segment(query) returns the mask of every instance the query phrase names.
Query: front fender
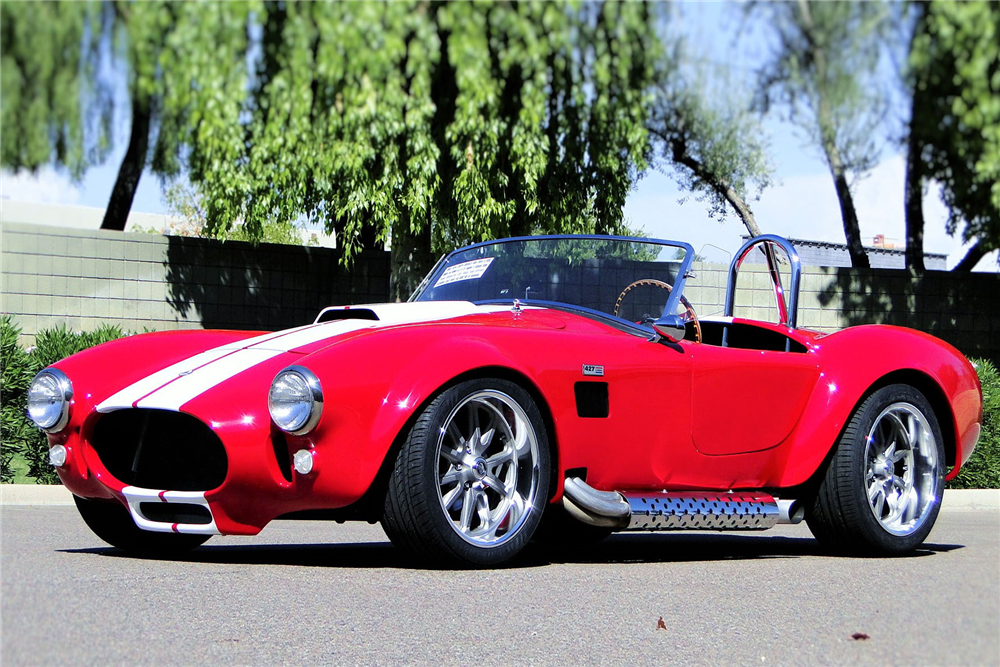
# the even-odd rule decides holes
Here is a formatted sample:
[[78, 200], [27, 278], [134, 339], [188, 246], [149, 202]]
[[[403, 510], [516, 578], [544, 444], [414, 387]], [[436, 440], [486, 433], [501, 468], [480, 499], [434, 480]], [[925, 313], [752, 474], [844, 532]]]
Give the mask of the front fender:
[[307, 445], [315, 450], [316, 474], [312, 492], [318, 506], [329, 506], [330, 500], [341, 506], [355, 502], [368, 490], [397, 438], [426, 403], [456, 377], [483, 367], [500, 367], [528, 376], [524, 368], [496, 344], [479, 335], [471, 325], [432, 325], [374, 332], [309, 355], [301, 363], [312, 370], [323, 382], [325, 401], [323, 416], [314, 432], [292, 443], [292, 449]]

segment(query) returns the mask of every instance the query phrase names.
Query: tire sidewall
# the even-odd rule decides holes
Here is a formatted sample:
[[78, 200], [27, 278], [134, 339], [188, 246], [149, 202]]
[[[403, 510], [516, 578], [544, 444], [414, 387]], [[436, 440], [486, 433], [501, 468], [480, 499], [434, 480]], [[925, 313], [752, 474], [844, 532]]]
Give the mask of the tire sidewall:
[[[427, 441], [423, 444], [424, 453], [418, 484], [432, 509], [430, 517], [434, 531], [458, 561], [475, 565], [495, 565], [510, 559], [526, 545], [538, 526], [548, 497], [550, 472], [550, 455], [547, 434], [539, 409], [529, 394], [517, 384], [506, 380], [487, 378], [462, 382], [444, 391], [428, 408], [428, 428], [424, 431]], [[441, 504], [438, 474], [439, 435], [447, 419], [456, 407], [472, 395], [485, 390], [499, 391], [513, 399], [525, 413], [534, 432], [537, 448], [539, 477], [532, 505], [526, 518], [512, 537], [494, 546], [475, 545], [466, 540], [458, 533]]]
[[[856, 527], [868, 543], [883, 553], [899, 554], [912, 551], [924, 541], [934, 526], [941, 504], [944, 488], [944, 473], [945, 463], [942, 431], [932, 407], [922, 393], [908, 385], [895, 384], [880, 388], [866, 401], [859, 412], [858, 427], [850, 444], [851, 468], [852, 472], [848, 492], [858, 508]], [[921, 412], [931, 429], [937, 449], [937, 497], [929, 508], [920, 526], [914, 531], [905, 535], [898, 535], [888, 532], [871, 510], [865, 482], [867, 471], [866, 440], [877, 418], [889, 406], [901, 402], [908, 403]]]
[[168, 556], [180, 554], [195, 548], [209, 539], [210, 535], [163, 533], [142, 530], [136, 525], [127, 509], [116, 500], [107, 500], [87, 499], [74, 496], [74, 501], [83, 520], [96, 536], [109, 544], [127, 553], [146, 556]]

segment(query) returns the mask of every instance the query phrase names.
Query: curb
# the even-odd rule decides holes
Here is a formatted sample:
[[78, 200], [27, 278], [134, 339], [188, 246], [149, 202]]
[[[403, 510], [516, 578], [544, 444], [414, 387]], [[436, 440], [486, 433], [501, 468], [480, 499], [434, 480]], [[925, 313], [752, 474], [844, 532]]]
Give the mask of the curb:
[[[7, 506], [74, 506], [71, 493], [62, 485], [5, 484], [0, 486], [0, 505]], [[1000, 489], [982, 489], [970, 490], [961, 489], [957, 490], [946, 490], [942, 510], [952, 511], [1000, 510]]]

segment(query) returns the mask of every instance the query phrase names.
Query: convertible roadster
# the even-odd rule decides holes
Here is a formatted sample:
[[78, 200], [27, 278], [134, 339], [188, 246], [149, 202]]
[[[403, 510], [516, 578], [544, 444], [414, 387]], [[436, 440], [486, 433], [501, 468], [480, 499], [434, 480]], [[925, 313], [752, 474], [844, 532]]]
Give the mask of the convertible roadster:
[[[253, 535], [276, 518], [380, 521], [392, 542], [415, 558], [438, 565], [491, 566], [513, 558], [531, 539], [585, 542], [624, 530], [759, 530], [804, 519], [823, 546], [854, 552], [895, 555], [916, 549], [927, 536], [940, 510], [944, 480], [954, 477], [975, 448], [982, 419], [982, 390], [970, 363], [950, 345], [918, 331], [886, 326], [857, 326], [826, 335], [795, 326], [801, 266], [793, 247], [778, 236], [755, 237], [740, 249], [731, 264], [724, 310], [710, 318], [685, 296], [695, 254], [689, 244], [646, 239], [598, 236], [539, 237], [491, 241], [460, 249], [441, 259], [407, 303], [325, 308], [313, 323], [279, 332], [179, 331], [134, 335], [76, 354], [38, 373], [29, 391], [29, 416], [48, 433], [51, 460], [89, 527], [102, 539], [125, 551], [157, 554], [194, 548], [214, 535]], [[734, 318], [741, 266], [751, 258], [771, 285], [776, 323]]]

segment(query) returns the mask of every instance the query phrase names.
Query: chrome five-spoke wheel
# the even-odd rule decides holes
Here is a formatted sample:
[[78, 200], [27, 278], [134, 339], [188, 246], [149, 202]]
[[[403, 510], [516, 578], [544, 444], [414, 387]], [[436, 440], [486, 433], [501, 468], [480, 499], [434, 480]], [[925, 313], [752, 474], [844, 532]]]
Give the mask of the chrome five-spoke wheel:
[[914, 387], [895, 383], [876, 390], [856, 409], [847, 424], [813, 498], [807, 505], [807, 520], [812, 533], [826, 546], [839, 550], [866, 553], [899, 554], [911, 551], [921, 544], [932, 528], [940, 508], [944, 476], [944, 439], [935, 413], [926, 397]]
[[504, 379], [486, 378], [462, 382], [442, 391], [419, 414], [397, 458], [388, 489], [382, 523], [392, 542], [424, 560], [478, 566], [499, 564], [512, 557], [527, 543], [539, 522], [549, 491], [549, 454], [546, 434], [539, 409], [525, 389]]

